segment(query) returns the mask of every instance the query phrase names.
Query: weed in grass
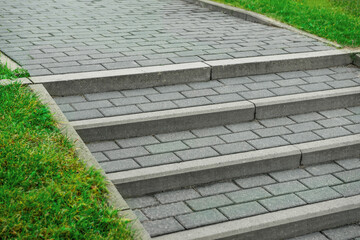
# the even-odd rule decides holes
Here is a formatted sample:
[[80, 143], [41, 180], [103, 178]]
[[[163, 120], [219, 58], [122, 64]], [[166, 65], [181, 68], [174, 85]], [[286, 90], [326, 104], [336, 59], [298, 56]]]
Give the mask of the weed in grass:
[[0, 87], [0, 233], [1, 239], [133, 239], [133, 231], [128, 227], [132, 224], [129, 220], [118, 218], [117, 212], [107, 205], [106, 194], [106, 183], [101, 173], [93, 169], [87, 169], [84, 164], [77, 157], [72, 143], [60, 133], [49, 111], [27, 87], [16, 83]]

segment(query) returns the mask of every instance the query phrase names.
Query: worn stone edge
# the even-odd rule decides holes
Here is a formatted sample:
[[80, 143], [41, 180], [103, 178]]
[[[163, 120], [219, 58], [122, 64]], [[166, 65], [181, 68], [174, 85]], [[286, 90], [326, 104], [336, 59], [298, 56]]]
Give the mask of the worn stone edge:
[[[188, 240], [229, 239], [247, 239], [249, 240], [258, 239], [258, 232], [262, 233], [262, 236], [267, 236], [267, 239], [279, 239], [296, 237], [310, 233], [323, 230], [327, 228], [332, 228], [341, 226], [345, 224], [351, 224], [360, 220], [360, 195], [351, 197], [338, 199], [312, 204], [270, 213], [255, 216], [223, 223], [217, 224], [165, 235], [152, 238], [155, 240]], [[299, 225], [306, 225], [308, 228], [300, 228]]]
[[300, 30], [287, 24], [271, 18], [264, 15], [246, 10], [228, 5], [208, 0], [191, 0], [202, 6], [214, 10], [220, 11], [233, 16], [252, 22], [254, 22], [270, 26], [277, 27], [289, 30], [306, 36], [317, 40], [337, 48], [342, 48], [341, 44], [336, 43], [315, 35], [302, 30]]
[[135, 216], [136, 216], [132, 211], [114, 185], [110, 180], [101, 167], [82, 140], [75, 130], [70, 124], [67, 119], [62, 112], [55, 102], [49, 94], [43, 85], [39, 84], [28, 85], [32, 91], [36, 93], [39, 97], [42, 103], [48, 106], [62, 133], [70, 139], [74, 144], [76, 153], [81, 160], [89, 167], [92, 167], [100, 172], [105, 178], [107, 182], [108, 196], [108, 203], [115, 209], [119, 210], [118, 215], [123, 216], [129, 217], [130, 220], [133, 220], [132, 227], [135, 231], [136, 239], [141, 239], [143, 240], [150, 239], [149, 235], [143, 227], [140, 222]]

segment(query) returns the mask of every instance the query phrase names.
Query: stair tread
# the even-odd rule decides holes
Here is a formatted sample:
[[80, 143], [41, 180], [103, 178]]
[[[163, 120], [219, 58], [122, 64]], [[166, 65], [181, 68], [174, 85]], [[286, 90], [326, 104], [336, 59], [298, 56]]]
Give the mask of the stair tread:
[[233, 102], [279, 96], [292, 95], [296, 94], [344, 88], [356, 86], [360, 86], [360, 69], [351, 65], [349, 66], [337, 67], [304, 71], [288, 72], [223, 79], [204, 82], [198, 82], [159, 87], [98, 93], [60, 97], [54, 97], [55, 100], [66, 116], [71, 121], [118, 116], [148, 112], [160, 111], [190, 107], [210, 105], [228, 102]]
[[244, 178], [215, 182], [204, 185], [197, 185], [185, 188], [158, 193], [135, 198], [126, 199], [127, 203], [135, 212], [146, 229], [152, 236], [156, 236], [214, 224], [282, 210], [326, 201], [334, 199], [351, 197], [360, 194], [360, 158], [339, 160], [339, 161], [290, 170], [275, 172]]
[[329, 139], [343, 136], [347, 136], [360, 133], [360, 107], [351, 107], [332, 110], [316, 112], [285, 117], [253, 121], [207, 128], [161, 134], [132, 138], [86, 143], [90, 150], [103, 168], [107, 173], [111, 173], [129, 170], [190, 161], [207, 158], [282, 146], [287, 146], [300, 143]]

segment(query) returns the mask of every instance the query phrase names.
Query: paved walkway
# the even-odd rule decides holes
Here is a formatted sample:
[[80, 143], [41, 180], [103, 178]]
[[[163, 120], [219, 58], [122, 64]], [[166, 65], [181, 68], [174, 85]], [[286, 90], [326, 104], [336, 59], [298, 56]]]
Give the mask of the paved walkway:
[[[128, 204], [135, 212], [151, 236], [156, 236], [217, 223], [228, 221], [304, 205], [360, 194], [360, 158], [353, 158], [320, 165], [316, 165], [305, 168], [271, 173], [257, 176], [213, 183], [179, 190], [169, 191], [137, 198], [127, 199]], [[340, 239], [347, 240], [360, 236], [359, 226], [355, 225], [349, 228], [324, 231], [324, 235], [320, 234], [323, 238], [312, 238], [308, 236], [298, 239], [333, 239]]]
[[13, 0], [2, 2], [0, 8], [0, 42], [1, 50], [28, 70], [32, 76], [106, 70], [155, 65], [160, 65], [211, 60], [237, 58], [264, 55], [270, 55], [327, 50], [331, 48], [322, 43], [310, 38], [283, 29], [270, 27], [245, 21], [219, 12], [211, 11], [188, 2], [177, 0], [106, 0], [92, 1], [56, 0], [52, 1], [44, 0]]

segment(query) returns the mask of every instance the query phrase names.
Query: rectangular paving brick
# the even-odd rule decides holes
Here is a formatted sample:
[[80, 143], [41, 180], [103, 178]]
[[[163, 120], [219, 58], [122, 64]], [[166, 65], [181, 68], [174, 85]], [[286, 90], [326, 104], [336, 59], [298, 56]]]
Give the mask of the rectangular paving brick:
[[261, 188], [254, 188], [250, 189], [242, 190], [239, 191], [228, 193], [225, 195], [228, 197], [233, 201], [237, 203], [247, 202], [256, 200], [269, 197], [271, 196], [271, 194]]
[[269, 173], [270, 176], [280, 182], [295, 180], [304, 178], [312, 176], [309, 173], [302, 169], [293, 169], [291, 170], [287, 170], [283, 171], [273, 172]]
[[254, 215], [262, 214], [267, 212], [267, 210], [257, 202], [251, 202], [247, 203], [240, 204], [219, 208], [219, 210], [227, 217], [231, 220], [236, 219], [253, 216]]
[[159, 203], [154, 197], [148, 196], [144, 196], [142, 197], [130, 198], [126, 199], [126, 201], [130, 208], [136, 209], [141, 208], [152, 206], [159, 204]]
[[148, 221], [143, 223], [142, 224], [146, 230], [150, 235], [154, 237], [159, 235], [163, 235], [165, 234], [179, 231], [184, 230], [184, 227], [177, 221], [173, 218], [166, 218], [164, 219], [152, 221]]
[[115, 160], [127, 158], [140, 156], [149, 154], [149, 153], [145, 148], [141, 147], [133, 147], [135, 148], [131, 148], [116, 150], [106, 151], [104, 152], [107, 157], [112, 160]]
[[335, 190], [344, 196], [347, 197], [355, 195], [360, 194], [360, 181], [356, 181], [358, 182], [355, 182], [339, 185], [333, 187], [334, 191]]
[[186, 229], [190, 229], [192, 228], [199, 227], [216, 223], [224, 222], [228, 219], [216, 209], [210, 209], [212, 210], [207, 210], [178, 216], [176, 218]]
[[338, 178], [345, 182], [349, 182], [356, 181], [360, 180], [360, 169], [353, 169], [355, 170], [350, 170], [342, 172], [337, 173], [333, 174]]
[[202, 147], [204, 148], [200, 148], [185, 150], [175, 152], [177, 156], [179, 156], [182, 160], [186, 161], [196, 159], [206, 158], [211, 157], [217, 156], [220, 154], [210, 147]]
[[317, 188], [327, 186], [337, 185], [343, 183], [340, 180], [332, 175], [328, 174], [330, 175], [325, 175], [312, 177], [298, 180], [301, 182], [305, 185], [310, 188]]
[[96, 152], [110, 150], [119, 149], [119, 146], [113, 141], [100, 141], [102, 142], [98, 142], [88, 143], [87, 146], [91, 152]]
[[305, 202], [294, 194], [287, 194], [289, 195], [284, 195], [270, 198], [261, 200], [259, 201], [267, 210], [272, 211], [276, 211], [280, 210], [294, 207], [299, 206], [306, 204]]
[[266, 137], [268, 138], [264, 138], [247, 141], [257, 149], [262, 149], [276, 147], [286, 145], [289, 143], [283, 139], [279, 137]]
[[145, 137], [140, 137], [125, 139], [116, 140], [115, 142], [120, 146], [123, 148], [134, 147], [144, 145], [154, 144], [159, 142], [155, 137], [151, 136], [143, 136]]
[[156, 154], [148, 156], [139, 157], [135, 158], [136, 162], [137, 162], [143, 167], [147, 167], [165, 164], [168, 164], [177, 162], [181, 162], [181, 159], [178, 157], [173, 153], [164, 153], [160, 154]]
[[328, 187], [322, 187], [324, 188], [320, 188], [296, 193], [297, 195], [308, 203], [313, 203], [330, 200], [333, 199], [343, 197], [339, 193], [333, 190], [332, 188]]
[[213, 136], [209, 137], [206, 137], [194, 139], [188, 140], [184, 140], [184, 143], [192, 148], [195, 148], [207, 146], [211, 146], [219, 144], [225, 143], [224, 141], [217, 137]]
[[315, 175], [323, 175], [336, 172], [343, 171], [344, 169], [338, 165], [334, 163], [328, 163], [326, 164], [322, 164], [314, 166], [307, 167], [306, 170], [312, 174]]
[[192, 212], [183, 202], [177, 202], [179, 203], [174, 203], [156, 206], [142, 209], [143, 213], [150, 219], [154, 219], [152, 220], [159, 219], [174, 216], [187, 213]]
[[223, 182], [221, 183], [217, 183], [200, 186], [196, 188], [199, 193], [203, 196], [207, 196], [212, 195], [239, 190], [239, 187], [234, 184], [235, 183], [229, 182]]
[[170, 142], [157, 144], [151, 145], [145, 147], [150, 153], [154, 154], [158, 153], [171, 152], [186, 149], [190, 148], [182, 142], [181, 141], [177, 141], [175, 142]]
[[213, 148], [221, 154], [228, 154], [244, 152], [255, 150], [256, 149], [249, 144], [245, 142], [237, 142], [235, 143], [223, 144], [214, 146]]
[[211, 196], [195, 199], [186, 201], [186, 203], [189, 207], [195, 211], [198, 211], [208, 209], [215, 208], [232, 204], [233, 202], [228, 198], [224, 195], [214, 195], [216, 196]]
[[183, 189], [179, 190], [169, 191], [167, 192], [155, 194], [156, 199], [158, 199], [162, 204], [166, 203], [170, 203], [174, 202], [183, 201], [187, 200], [201, 197], [199, 193], [192, 189]]
[[123, 160], [112, 161], [104, 162], [100, 163], [100, 164], [102, 168], [106, 173], [117, 172], [121, 171], [130, 170], [138, 168], [141, 166], [132, 159], [125, 159]]
[[348, 159], [336, 161], [337, 165], [338, 164], [344, 168], [348, 170], [356, 168], [360, 168], [360, 158], [351, 158], [353, 159]]

